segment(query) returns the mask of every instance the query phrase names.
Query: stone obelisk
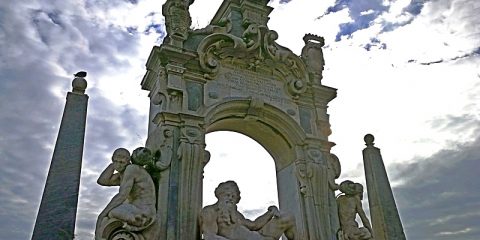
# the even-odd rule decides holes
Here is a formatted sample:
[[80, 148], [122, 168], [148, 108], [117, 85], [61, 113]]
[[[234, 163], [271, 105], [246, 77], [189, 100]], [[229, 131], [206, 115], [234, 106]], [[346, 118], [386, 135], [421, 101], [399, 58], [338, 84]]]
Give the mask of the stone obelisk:
[[79, 191], [80, 176], [84, 142], [87, 109], [88, 97], [85, 93], [87, 83], [85, 79], [86, 72], [80, 72], [75, 74], [75, 78], [72, 83], [73, 91], [67, 93], [66, 103], [57, 139], [42, 198], [33, 233], [32, 239], [39, 240], [73, 239], [76, 216]]
[[364, 166], [365, 170], [367, 188], [369, 205], [372, 222], [373, 234], [375, 240], [404, 240], [406, 239], [391, 188], [379, 148], [374, 147], [374, 136], [368, 133], [364, 138], [367, 147], [363, 151]]

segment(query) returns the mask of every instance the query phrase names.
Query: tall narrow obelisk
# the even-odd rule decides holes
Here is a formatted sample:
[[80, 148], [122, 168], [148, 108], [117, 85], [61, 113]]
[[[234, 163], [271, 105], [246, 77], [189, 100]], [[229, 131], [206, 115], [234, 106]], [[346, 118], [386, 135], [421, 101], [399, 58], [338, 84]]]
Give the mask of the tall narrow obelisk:
[[369, 205], [372, 222], [373, 234], [375, 240], [404, 240], [406, 239], [391, 188], [379, 148], [373, 146], [374, 144], [374, 136], [368, 133], [364, 138], [367, 147], [363, 151], [364, 167], [365, 171], [367, 188]]
[[86, 72], [80, 72], [75, 74], [75, 78], [72, 83], [73, 91], [67, 93], [66, 103], [54, 151], [40, 206], [37, 217], [32, 237], [32, 239], [39, 240], [73, 239], [76, 216], [79, 191], [80, 176], [84, 142], [87, 109], [88, 97], [85, 93], [87, 83], [85, 79]]

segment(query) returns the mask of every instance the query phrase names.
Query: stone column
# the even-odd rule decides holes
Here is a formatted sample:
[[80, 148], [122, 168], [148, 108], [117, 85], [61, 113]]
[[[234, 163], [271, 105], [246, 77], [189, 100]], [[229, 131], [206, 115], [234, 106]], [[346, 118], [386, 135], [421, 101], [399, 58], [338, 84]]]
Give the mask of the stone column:
[[188, 117], [183, 118], [185, 123], [181, 128], [180, 141], [177, 153], [179, 162], [179, 191], [178, 196], [179, 208], [177, 218], [179, 221], [178, 228], [179, 230], [177, 239], [197, 239], [200, 234], [198, 223], [199, 214], [202, 207], [203, 169], [207, 161], [205, 149], [205, 131], [197, 124], [195, 120]]
[[87, 82], [84, 78], [87, 74], [84, 72], [75, 73], [75, 78], [72, 83], [73, 88], [72, 92], [68, 92], [66, 103], [57, 139], [39, 210], [34, 229], [32, 239], [39, 240], [73, 239], [76, 216], [79, 191], [80, 177], [85, 131], [88, 97], [84, 92], [87, 86]]
[[379, 148], [373, 146], [374, 144], [374, 136], [368, 133], [364, 138], [367, 146], [363, 151], [364, 166], [365, 170], [368, 198], [372, 222], [373, 234], [375, 240], [404, 240], [406, 239], [391, 188]]

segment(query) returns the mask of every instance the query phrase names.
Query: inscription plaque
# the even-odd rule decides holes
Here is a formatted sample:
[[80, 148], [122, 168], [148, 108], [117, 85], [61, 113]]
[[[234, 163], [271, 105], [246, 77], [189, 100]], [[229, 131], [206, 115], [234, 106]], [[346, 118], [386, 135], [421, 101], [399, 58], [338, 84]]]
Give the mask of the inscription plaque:
[[[220, 72], [218, 79], [207, 83], [206, 89], [210, 98], [207, 102], [211, 104], [223, 98], [257, 98], [262, 99], [265, 103], [276, 106], [285, 111], [289, 110], [297, 112], [297, 108], [293, 103], [290, 96], [289, 96], [284, 89], [284, 82], [277, 80], [268, 77], [248, 70], [235, 68], [223, 68]], [[212, 98], [212, 96], [218, 96], [218, 98]]]

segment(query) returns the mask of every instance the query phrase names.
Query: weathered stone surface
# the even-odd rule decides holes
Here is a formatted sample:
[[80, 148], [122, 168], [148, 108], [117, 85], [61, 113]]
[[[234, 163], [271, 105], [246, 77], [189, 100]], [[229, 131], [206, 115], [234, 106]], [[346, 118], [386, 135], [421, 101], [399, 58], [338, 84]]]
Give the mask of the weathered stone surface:
[[367, 134], [364, 139], [367, 146], [363, 151], [363, 156], [367, 187], [370, 211], [372, 222], [374, 239], [379, 240], [402, 240], [406, 239], [391, 188], [379, 148], [374, 147], [374, 139], [373, 135]]
[[84, 94], [86, 86], [86, 81], [81, 77], [76, 77], [73, 83], [73, 91], [67, 94], [67, 99], [53, 155], [35, 225], [32, 237], [32, 239], [44, 240], [65, 239], [72, 239], [74, 235], [74, 229], [76, 216], [81, 168], [83, 151], [85, 131], [88, 96]]
[[322, 47], [323, 47], [325, 43], [323, 37], [318, 36], [310, 34], [306, 34], [303, 39], [305, 43], [305, 45], [302, 50], [301, 56], [307, 66], [307, 70], [309, 73], [311, 81], [316, 84], [320, 84], [323, 77], [323, 73], [325, 62], [323, 55]]
[[188, 37], [188, 33], [191, 23], [191, 18], [189, 12], [189, 7], [193, 2], [193, 0], [167, 0], [162, 8], [162, 13], [165, 18], [165, 22], [167, 33], [165, 40], [164, 40], [166, 44], [171, 44], [177, 47], [183, 47], [183, 41]]
[[285, 111], [290, 110], [294, 111], [294, 115], [298, 113], [298, 107], [294, 103], [292, 97], [288, 95], [284, 88], [284, 83], [273, 78], [265, 74], [258, 73], [254, 71], [240, 68], [236, 68], [232, 66], [228, 66], [221, 69], [218, 75], [217, 79], [210, 81], [205, 84], [207, 93], [208, 92], [215, 97], [214, 98], [210, 97], [206, 100], [207, 107], [226, 101], [233, 99], [261, 99], [262, 101]]

